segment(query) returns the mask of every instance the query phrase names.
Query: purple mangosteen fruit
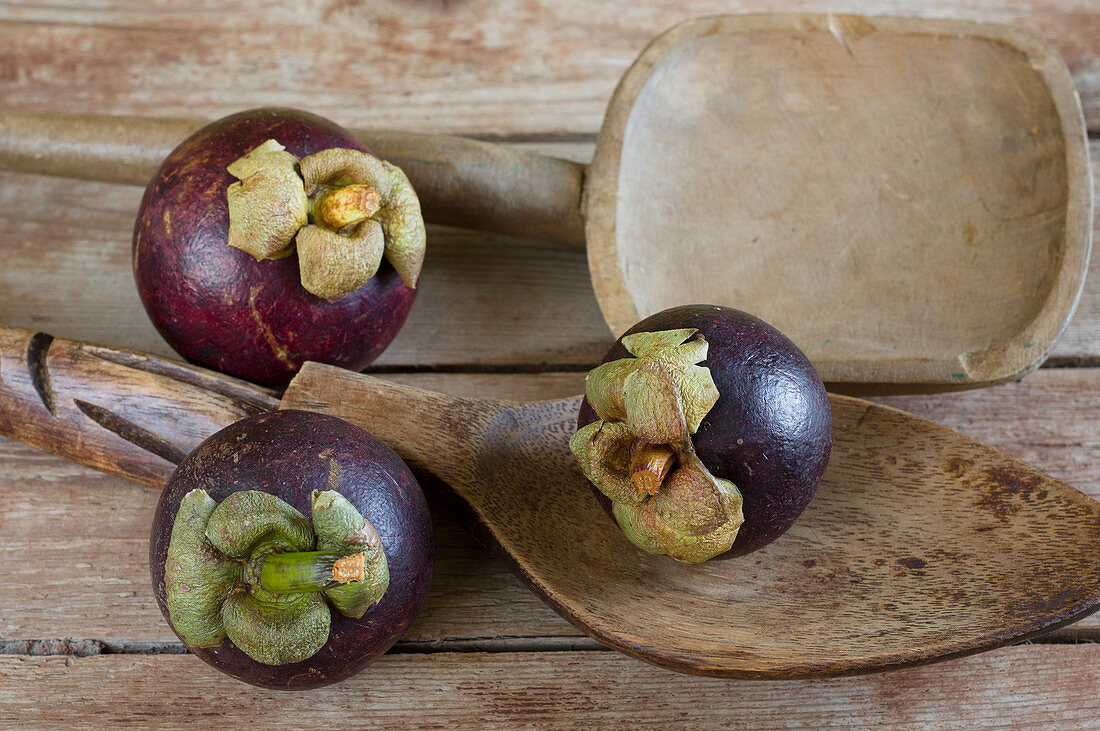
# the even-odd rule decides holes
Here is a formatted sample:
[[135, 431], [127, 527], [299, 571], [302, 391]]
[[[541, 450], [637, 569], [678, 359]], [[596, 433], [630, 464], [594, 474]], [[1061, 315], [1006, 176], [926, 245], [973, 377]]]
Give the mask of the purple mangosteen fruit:
[[703, 304], [666, 309], [639, 322], [622, 336], [598, 367], [588, 374], [576, 432], [569, 443], [603, 508], [617, 521], [627, 538], [641, 549], [689, 563], [743, 555], [776, 539], [791, 526], [814, 496], [830, 457], [832, 434], [830, 405], [823, 384], [807, 357], [781, 332], [758, 318], [734, 309]]
[[401, 169], [372, 155], [350, 132], [316, 115], [290, 109], [258, 109], [228, 116], [195, 132], [168, 156], [146, 189], [135, 225], [132, 250], [133, 268], [140, 297], [157, 330], [176, 351], [191, 362], [267, 385], [284, 386], [307, 359], [361, 370], [385, 349], [405, 320], [414, 299], [425, 246], [425, 229], [416, 195]]
[[156, 599], [172, 629], [197, 657], [238, 680], [273, 689], [305, 689], [336, 682], [354, 674], [392, 646], [419, 613], [431, 581], [434, 545], [430, 514], [420, 486], [400, 458], [370, 434], [336, 417], [289, 409], [248, 417], [210, 436], [182, 461], [167, 483], [155, 513], [150, 542], [150, 568]]

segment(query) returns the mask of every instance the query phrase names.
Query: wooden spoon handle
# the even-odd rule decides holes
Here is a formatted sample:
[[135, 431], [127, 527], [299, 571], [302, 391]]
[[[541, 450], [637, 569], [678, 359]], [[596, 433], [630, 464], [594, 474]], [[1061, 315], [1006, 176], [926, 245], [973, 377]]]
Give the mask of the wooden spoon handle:
[[356, 130], [352, 132], [377, 154], [403, 168], [417, 191], [427, 220], [434, 223], [539, 239], [580, 247], [585, 244], [581, 202], [585, 165], [457, 136], [420, 134], [391, 131]]
[[143, 186], [147, 184], [163, 160], [179, 142], [204, 124], [199, 120], [71, 115], [0, 110], [0, 168], [21, 172]]
[[207, 436], [241, 418], [277, 408], [279, 401], [271, 391], [209, 371], [129, 351], [107, 348], [0, 325], [0, 433], [71, 460], [152, 486], [161, 487], [178, 462]]
[[[379, 155], [401, 167], [407, 173], [420, 198], [426, 220], [433, 223], [543, 239], [576, 246], [584, 246], [584, 227], [580, 208], [585, 166], [502, 146], [459, 137], [386, 131], [353, 130], [354, 134]], [[40, 113], [0, 110], [0, 169], [125, 184], [145, 185], [164, 159], [181, 140], [204, 124], [201, 120]]]

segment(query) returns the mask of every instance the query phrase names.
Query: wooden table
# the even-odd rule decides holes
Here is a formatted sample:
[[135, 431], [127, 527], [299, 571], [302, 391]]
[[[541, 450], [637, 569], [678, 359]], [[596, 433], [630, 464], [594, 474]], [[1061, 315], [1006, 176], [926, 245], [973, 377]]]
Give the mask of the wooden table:
[[[265, 725], [392, 726], [640, 725], [751, 726], [857, 724], [953, 725], [1046, 723], [1068, 727], [1100, 722], [1100, 615], [1031, 643], [941, 664], [871, 676], [823, 681], [736, 682], [680, 676], [605, 650], [548, 609], [443, 513], [437, 510], [438, 564], [428, 605], [403, 641], [367, 671], [336, 687], [296, 694], [263, 691], [234, 682], [186, 654], [157, 611], [147, 576], [147, 536], [157, 493], [0, 438], [0, 727], [255, 722]], [[1091, 130], [1100, 134], [1100, 5], [1079, 0], [807, 1], [617, 0], [380, 0], [81, 2], [0, 2], [0, 105], [15, 109], [211, 117], [271, 103], [307, 107], [344, 124], [461, 133], [586, 162], [615, 81], [652, 36], [690, 16], [727, 12], [840, 9], [865, 14], [927, 14], [1003, 22], [1040, 35], [1060, 52], [1073, 73]], [[591, 291], [584, 254], [537, 242], [432, 227], [421, 294], [402, 333], [372, 370], [395, 380], [452, 392], [529, 399], [574, 394], [611, 341]], [[0, 323], [171, 355], [144, 315], [130, 277], [128, 244], [141, 189], [0, 173]], [[1094, 271], [1073, 321], [1043, 369], [1018, 383], [976, 392], [879, 399], [959, 429], [1100, 498], [1100, 272]]]

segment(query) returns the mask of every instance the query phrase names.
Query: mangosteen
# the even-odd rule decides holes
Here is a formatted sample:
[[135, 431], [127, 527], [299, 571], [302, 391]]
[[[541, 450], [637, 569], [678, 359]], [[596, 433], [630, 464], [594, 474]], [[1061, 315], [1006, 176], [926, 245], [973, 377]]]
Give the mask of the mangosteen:
[[336, 682], [360, 670], [396, 643], [419, 613], [430, 585], [434, 550], [431, 517], [420, 486], [400, 458], [368, 433], [336, 417], [287, 409], [245, 418], [214, 434], [187, 456], [169, 479], [156, 510], [150, 541], [150, 568], [156, 599], [173, 631], [197, 657], [233, 677], [258, 686], [277, 689], [305, 689]]
[[319, 116], [291, 109], [259, 109], [228, 116], [197, 131], [170, 154], [147, 187], [136, 222], [132, 247], [133, 269], [140, 297], [158, 332], [184, 359], [266, 385], [285, 386], [306, 359], [361, 370], [381, 353], [400, 329], [414, 300], [425, 248], [425, 227], [415, 192], [401, 169], [376, 157], [346, 130]]
[[616, 520], [628, 539], [643, 550], [689, 563], [741, 555], [760, 548], [785, 533], [813, 498], [829, 460], [832, 435], [831, 411], [825, 388], [809, 360], [788, 338], [766, 322], [736, 309], [706, 305], [689, 305], [664, 310], [637, 323], [609, 351], [602, 364], [588, 374], [576, 432], [569, 443], [602, 506]]

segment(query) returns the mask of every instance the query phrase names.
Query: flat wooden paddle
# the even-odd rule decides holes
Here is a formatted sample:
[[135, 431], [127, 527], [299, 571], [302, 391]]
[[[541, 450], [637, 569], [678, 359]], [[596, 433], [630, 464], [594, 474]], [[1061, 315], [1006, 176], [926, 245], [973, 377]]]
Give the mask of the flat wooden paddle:
[[[727, 16], [688, 21], [653, 40], [628, 71], [613, 95], [590, 167], [461, 138], [391, 132], [360, 132], [363, 142], [408, 171], [431, 221], [586, 245], [594, 291], [615, 335], [646, 315], [679, 304], [706, 302], [748, 310], [782, 329], [807, 353], [826, 382], [848, 391], [915, 391], [986, 385], [1021, 377], [1039, 364], [1061, 333], [1080, 295], [1092, 242], [1092, 197], [1084, 122], [1068, 71], [1057, 54], [1040, 41], [1007, 27], [961, 21], [795, 14]], [[0, 112], [0, 168], [144, 185], [171, 148], [202, 122]]]
[[277, 408], [301, 408], [333, 414], [358, 424], [388, 443], [415, 469], [438, 477], [448, 488], [440, 492], [529, 586], [564, 617], [598, 640], [643, 660], [688, 673], [741, 678], [778, 678], [838, 675], [894, 668], [962, 655], [1025, 639], [1081, 618], [1100, 607], [1100, 503], [1034, 469], [961, 434], [900, 411], [846, 396], [832, 396], [835, 450], [817, 498], [791, 530], [776, 542], [746, 557], [689, 567], [635, 550], [601, 511], [567, 448], [579, 399], [526, 403], [460, 398], [398, 385], [329, 366], [308, 363], [282, 396], [208, 371], [144, 355], [0, 327], [0, 433], [91, 466], [159, 487], [182, 457], [205, 437], [243, 416]]

